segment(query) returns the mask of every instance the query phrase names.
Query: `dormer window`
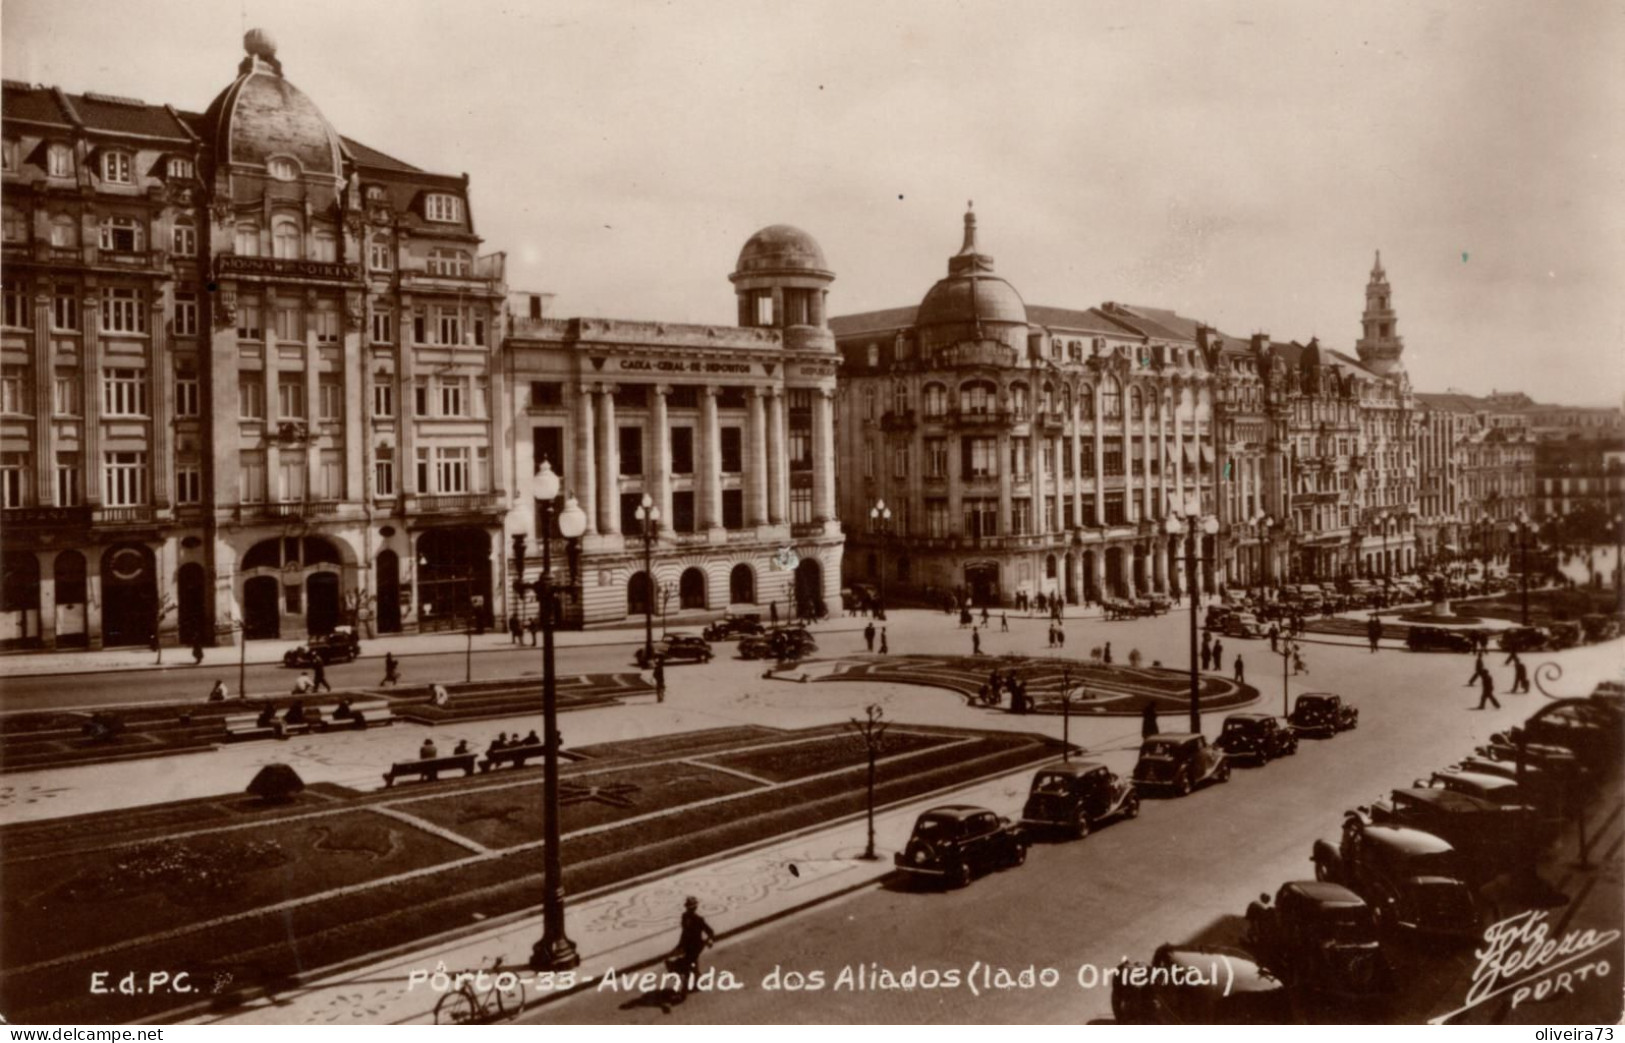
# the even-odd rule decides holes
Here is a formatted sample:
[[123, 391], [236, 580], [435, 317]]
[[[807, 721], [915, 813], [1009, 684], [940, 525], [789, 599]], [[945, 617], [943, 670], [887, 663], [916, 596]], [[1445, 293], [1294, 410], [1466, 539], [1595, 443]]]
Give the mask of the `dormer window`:
[[167, 163], [167, 177], [172, 180], [192, 179], [194, 175], [194, 167], [191, 160], [183, 157], [171, 157]]
[[469, 255], [463, 251], [441, 248], [436, 248], [429, 251], [426, 267], [428, 274], [446, 276], [465, 277], [469, 274], [470, 260]]
[[427, 220], [438, 222], [453, 223], [462, 221], [461, 199], [457, 196], [444, 193], [430, 193], [425, 198], [425, 216]]
[[386, 193], [384, 187], [380, 185], [370, 185], [365, 188], [365, 199], [370, 202], [382, 202], [386, 200]]
[[132, 184], [132, 167], [130, 154], [124, 152], [110, 151], [102, 153], [102, 180], [107, 183], [116, 184]]
[[267, 171], [272, 178], [281, 181], [292, 181], [297, 179], [299, 175], [298, 165], [291, 159], [284, 157], [276, 157], [269, 160], [267, 164]]
[[72, 177], [74, 172], [73, 157], [73, 151], [69, 145], [61, 143], [50, 143], [47, 148], [47, 172], [50, 177]]

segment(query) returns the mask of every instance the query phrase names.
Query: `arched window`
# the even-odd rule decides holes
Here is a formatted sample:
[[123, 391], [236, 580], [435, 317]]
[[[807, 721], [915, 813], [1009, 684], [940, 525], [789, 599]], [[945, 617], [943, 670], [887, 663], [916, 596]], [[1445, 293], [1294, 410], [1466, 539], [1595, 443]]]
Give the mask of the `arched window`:
[[1027, 416], [1029, 412], [1029, 395], [1027, 385], [1021, 383], [1011, 384], [1010, 391], [1011, 410], [1014, 417], [1019, 420]]
[[318, 228], [313, 232], [312, 243], [312, 260], [320, 262], [336, 262], [337, 258], [336, 236], [331, 228]]
[[1104, 419], [1120, 419], [1122, 415], [1122, 398], [1120, 385], [1114, 377], [1107, 377], [1102, 386], [1102, 413]]
[[78, 234], [77, 223], [70, 215], [57, 215], [51, 219], [51, 246], [70, 248], [77, 245]]
[[984, 381], [971, 381], [961, 385], [960, 392], [960, 408], [963, 413], [988, 413], [993, 411], [996, 401], [994, 384]]
[[1143, 414], [1143, 399], [1141, 389], [1136, 386], [1131, 388], [1130, 393], [1130, 414], [1133, 419], [1141, 419]]
[[947, 412], [947, 390], [945, 386], [940, 384], [930, 384], [923, 389], [923, 409], [926, 416], [931, 417], [941, 417]]
[[1073, 394], [1070, 385], [1062, 385], [1062, 409], [1065, 416], [1070, 419], [1073, 407]]
[[1086, 420], [1093, 420], [1095, 416], [1094, 394], [1091, 385], [1084, 384], [1079, 387], [1079, 401], [1082, 418]]
[[288, 181], [295, 180], [299, 175], [299, 167], [292, 159], [284, 157], [275, 157], [268, 161], [267, 167], [269, 175], [277, 180]]
[[899, 415], [905, 414], [908, 410], [909, 401], [907, 385], [900, 381], [894, 385], [893, 396], [893, 411]]
[[297, 223], [289, 218], [278, 218], [273, 225], [273, 256], [280, 259], [299, 259], [301, 254], [300, 243], [300, 231]]
[[256, 257], [260, 255], [260, 239], [258, 225], [249, 222], [237, 224], [235, 229], [234, 244], [234, 250], [237, 256], [248, 257]]
[[469, 274], [470, 260], [469, 255], [463, 251], [444, 248], [434, 248], [429, 251], [426, 267], [428, 274], [457, 277], [465, 277]]

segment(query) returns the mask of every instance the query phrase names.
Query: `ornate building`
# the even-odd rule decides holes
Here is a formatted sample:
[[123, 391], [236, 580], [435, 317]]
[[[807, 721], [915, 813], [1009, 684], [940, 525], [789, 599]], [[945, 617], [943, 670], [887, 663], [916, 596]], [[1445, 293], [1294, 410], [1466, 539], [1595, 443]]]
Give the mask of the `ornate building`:
[[[780, 606], [837, 610], [843, 538], [835, 509], [833, 407], [838, 359], [825, 316], [827, 288], [834, 278], [816, 241], [799, 229], [775, 224], [750, 237], [732, 274], [741, 326], [715, 327], [593, 318], [551, 319], [529, 309], [513, 312], [506, 348], [513, 386], [512, 468], [516, 475], [531, 475], [546, 458], [588, 518], [569, 600], [587, 623], [682, 610]], [[646, 495], [660, 512], [647, 573], [640, 506]], [[523, 502], [509, 527], [533, 540], [536, 526]]]
[[5, 83], [4, 516], [5, 642], [92, 646], [202, 640], [315, 633], [359, 620], [385, 631], [460, 624], [489, 614], [507, 501], [492, 451], [505, 397], [495, 351], [503, 296], [501, 255], [479, 259], [465, 178], [427, 173], [343, 137], [286, 77], [269, 36], [251, 31], [238, 75], [201, 115], [127, 99]]
[[1419, 512], [1423, 522], [1423, 557], [1431, 561], [1504, 552], [1510, 541], [1506, 528], [1523, 512], [1536, 513], [1536, 445], [1530, 416], [1498, 396], [1476, 397], [1453, 391], [1440, 394], [1420, 393], [1416, 396], [1422, 414], [1417, 446], [1424, 473]]

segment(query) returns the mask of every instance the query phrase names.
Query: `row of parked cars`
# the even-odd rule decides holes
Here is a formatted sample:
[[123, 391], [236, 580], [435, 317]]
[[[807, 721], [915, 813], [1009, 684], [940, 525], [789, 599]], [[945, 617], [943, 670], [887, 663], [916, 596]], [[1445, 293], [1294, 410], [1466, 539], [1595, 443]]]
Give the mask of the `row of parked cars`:
[[805, 627], [796, 624], [765, 628], [757, 615], [731, 615], [706, 626], [702, 635], [684, 634], [668, 634], [654, 644], [652, 653], [640, 647], [633, 656], [641, 669], [650, 669], [656, 660], [671, 664], [686, 662], [708, 662], [716, 656], [711, 643], [737, 639], [737, 656], [743, 659], [760, 659], [791, 660], [804, 658], [818, 651], [816, 641]]
[[[1310, 855], [1314, 879], [1289, 881], [1249, 906], [1244, 949], [1165, 945], [1156, 950], [1149, 968], [1168, 968], [1162, 975], [1121, 972], [1113, 983], [1113, 1015], [1122, 1022], [1284, 1023], [1314, 1009], [1338, 1012], [1341, 1017], [1370, 1020], [1394, 994], [1394, 971], [1387, 952], [1407, 934], [1473, 944], [1497, 915], [1486, 892], [1514, 873], [1531, 872], [1537, 853], [1555, 837], [1562, 815], [1577, 808], [1601, 776], [1617, 769], [1625, 723], [1625, 688], [1604, 686], [1589, 699], [1570, 700], [1505, 733], [1500, 733], [1470, 756], [1345, 813], [1340, 839], [1316, 841]], [[1210, 966], [1222, 957], [1233, 980], [1229, 989], [1164, 984], [1175, 967]], [[1125, 962], [1124, 972], [1146, 967]]]

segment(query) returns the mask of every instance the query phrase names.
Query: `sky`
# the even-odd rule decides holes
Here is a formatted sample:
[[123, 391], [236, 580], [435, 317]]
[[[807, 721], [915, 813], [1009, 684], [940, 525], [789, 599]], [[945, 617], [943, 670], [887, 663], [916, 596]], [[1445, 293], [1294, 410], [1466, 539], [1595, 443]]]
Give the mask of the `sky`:
[[276, 38], [285, 73], [343, 134], [426, 169], [472, 177], [471, 202], [485, 251], [507, 251], [510, 287], [556, 293], [556, 314], [723, 324], [736, 318], [730, 274], [745, 239], [766, 224], [793, 223], [818, 239], [836, 276], [829, 304], [833, 315], [918, 303], [959, 247], [965, 203], [974, 199], [981, 247], [1029, 304], [1082, 308], [1108, 301], [1172, 308], [1239, 337], [1258, 331], [1353, 351], [1374, 251], [1382, 251], [1413, 385], [1421, 390], [1525, 390], [1544, 401], [1618, 405], [1625, 396], [1625, 137], [1625, 7], [1605, 0], [1543, 5], [1462, 0], [1103, 2], [574, 2], [378, 0], [0, 0], [0, 70], [8, 78], [131, 96], [199, 112], [235, 77], [244, 28], [263, 27]]

